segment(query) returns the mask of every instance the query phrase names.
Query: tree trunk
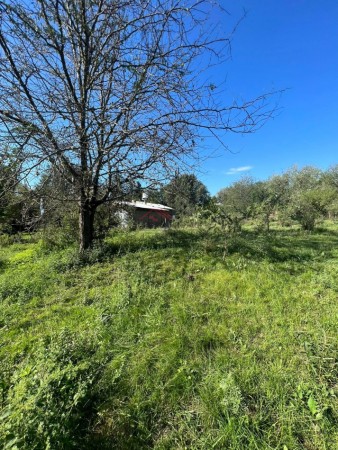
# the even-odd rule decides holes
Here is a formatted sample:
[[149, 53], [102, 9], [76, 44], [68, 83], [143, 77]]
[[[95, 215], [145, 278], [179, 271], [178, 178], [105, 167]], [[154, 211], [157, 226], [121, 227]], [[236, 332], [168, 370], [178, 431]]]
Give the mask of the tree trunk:
[[90, 248], [92, 245], [94, 237], [94, 219], [96, 208], [90, 204], [89, 200], [85, 200], [80, 202], [79, 221], [79, 233], [80, 247], [79, 249], [81, 253]]

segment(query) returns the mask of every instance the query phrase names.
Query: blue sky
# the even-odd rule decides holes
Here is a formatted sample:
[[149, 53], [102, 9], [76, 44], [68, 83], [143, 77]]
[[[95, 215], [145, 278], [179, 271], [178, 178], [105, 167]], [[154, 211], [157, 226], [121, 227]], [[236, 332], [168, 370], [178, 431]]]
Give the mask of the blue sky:
[[254, 134], [245, 135], [229, 134], [225, 135], [225, 142], [231, 151], [226, 152], [214, 141], [209, 141], [210, 150], [215, 150], [219, 157], [210, 159], [203, 163], [198, 176], [207, 186], [212, 195], [247, 173], [257, 179], [265, 179], [274, 174], [282, 172], [294, 165], [300, 166], [313, 165], [325, 169], [338, 162], [338, 0], [237, 0], [237, 2], [222, 2], [231, 14], [228, 20], [234, 22], [246, 9], [247, 15], [238, 28], [232, 42], [232, 59], [216, 69], [213, 74], [217, 83], [226, 82], [224, 95], [249, 99], [273, 89], [287, 89], [279, 100], [280, 113]]

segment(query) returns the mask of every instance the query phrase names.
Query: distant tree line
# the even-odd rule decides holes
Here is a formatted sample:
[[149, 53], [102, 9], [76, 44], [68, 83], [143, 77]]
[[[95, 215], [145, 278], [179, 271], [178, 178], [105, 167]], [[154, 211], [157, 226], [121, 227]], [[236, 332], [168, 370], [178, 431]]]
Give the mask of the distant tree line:
[[[126, 200], [141, 200], [143, 191], [148, 194], [147, 202], [160, 203], [174, 208], [176, 218], [180, 224], [188, 223], [201, 224], [206, 222], [219, 226], [228, 231], [240, 231], [245, 221], [252, 220], [260, 230], [269, 231], [271, 222], [276, 221], [285, 226], [298, 223], [303, 230], [312, 231], [321, 219], [338, 219], [338, 164], [326, 170], [308, 166], [301, 169], [292, 168], [280, 175], [275, 175], [264, 181], [257, 181], [250, 177], [246, 176], [219, 191], [213, 198], [207, 188], [194, 174], [177, 174], [168, 182], [159, 187], [144, 189], [140, 183], [124, 183], [116, 181], [120, 191], [120, 198]], [[72, 200], [74, 194], [72, 184], [61, 178], [57, 171], [47, 170], [37, 185], [31, 186], [19, 182], [8, 184], [16, 172], [16, 166], [1, 164], [0, 169], [0, 232], [12, 234], [24, 231], [34, 231], [48, 228], [48, 235], [62, 231], [66, 240], [76, 240], [78, 215], [76, 205]], [[119, 207], [119, 202], [108, 202], [100, 207], [95, 220], [96, 237], [104, 235], [106, 231], [118, 224], [115, 213]]]
[[210, 217], [223, 226], [235, 231], [240, 230], [243, 223], [249, 219], [254, 219], [261, 228], [268, 231], [272, 220], [277, 220], [285, 226], [297, 222], [304, 230], [313, 231], [319, 220], [327, 218], [334, 219], [338, 218], [338, 164], [325, 171], [309, 166], [300, 169], [292, 168], [280, 175], [275, 175], [264, 181], [256, 181], [250, 177], [244, 177], [230, 186], [223, 189], [216, 195], [213, 206], [209, 211]]

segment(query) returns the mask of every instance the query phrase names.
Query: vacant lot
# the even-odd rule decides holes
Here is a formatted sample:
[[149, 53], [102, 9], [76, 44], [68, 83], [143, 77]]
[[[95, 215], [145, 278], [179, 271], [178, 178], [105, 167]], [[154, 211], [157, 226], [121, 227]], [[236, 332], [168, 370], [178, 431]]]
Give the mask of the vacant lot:
[[1, 367], [0, 402], [1, 411], [0, 446], [9, 449], [229, 449], [334, 450], [338, 448], [338, 227], [331, 226], [309, 235], [296, 230], [277, 230], [265, 235], [249, 231], [229, 238], [217, 231], [173, 230], [115, 232], [101, 245], [83, 258], [78, 257], [74, 248], [47, 248], [43, 241], [26, 237], [24, 241], [3, 245], [0, 251], [0, 363]]

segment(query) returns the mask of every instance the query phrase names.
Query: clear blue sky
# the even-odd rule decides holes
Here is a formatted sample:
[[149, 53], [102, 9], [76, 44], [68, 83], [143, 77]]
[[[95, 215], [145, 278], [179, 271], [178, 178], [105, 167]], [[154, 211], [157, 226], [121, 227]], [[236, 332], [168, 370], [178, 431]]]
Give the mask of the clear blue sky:
[[[246, 173], [257, 179], [265, 179], [274, 174], [282, 172], [294, 165], [300, 166], [313, 165], [325, 169], [338, 162], [338, 0], [237, 0], [237, 2], [222, 2], [231, 14], [229, 23], [242, 15], [243, 7], [248, 14], [237, 30], [232, 43], [232, 58], [214, 73], [217, 83], [226, 80], [226, 93], [238, 97], [250, 98], [273, 89], [288, 89], [279, 100], [280, 114], [270, 121], [256, 133], [244, 136], [240, 135], [228, 134], [224, 140], [232, 152], [218, 151], [222, 156], [205, 161], [197, 175], [205, 183], [212, 194], [236, 180]], [[216, 142], [210, 141], [210, 150], [220, 148]]]

